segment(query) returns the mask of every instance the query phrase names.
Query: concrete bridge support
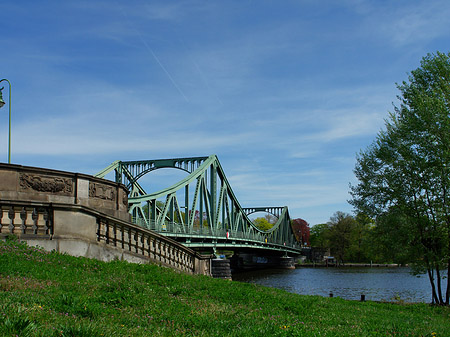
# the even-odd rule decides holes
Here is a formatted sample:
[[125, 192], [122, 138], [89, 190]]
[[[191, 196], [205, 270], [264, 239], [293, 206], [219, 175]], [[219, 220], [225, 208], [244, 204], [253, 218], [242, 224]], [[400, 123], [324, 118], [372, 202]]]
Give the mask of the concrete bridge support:
[[273, 256], [267, 255], [263, 256], [261, 255], [250, 253], [239, 253], [241, 254], [236, 254], [230, 259], [231, 261], [230, 265], [232, 270], [235, 272], [252, 270], [265, 269], [295, 269], [295, 257], [272, 255]]
[[212, 262], [212, 267], [211, 271], [212, 277], [217, 278], [219, 278], [231, 280], [232, 278], [231, 270], [230, 265], [230, 260], [228, 259], [214, 259], [210, 262]]
[[283, 257], [279, 257], [278, 268], [283, 269], [295, 269], [295, 262], [293, 257], [285, 256], [281, 256]]

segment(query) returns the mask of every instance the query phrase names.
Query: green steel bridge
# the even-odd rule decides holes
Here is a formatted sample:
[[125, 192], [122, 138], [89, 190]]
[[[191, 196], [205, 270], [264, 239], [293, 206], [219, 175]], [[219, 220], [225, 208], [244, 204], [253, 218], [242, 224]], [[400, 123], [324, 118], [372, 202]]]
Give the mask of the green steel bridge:
[[[128, 204], [133, 223], [172, 238], [189, 247], [199, 250], [215, 251], [216, 249], [240, 251], [259, 251], [300, 255], [302, 246], [297, 242], [293, 232], [287, 207], [261, 207], [243, 208], [234, 194], [216, 155], [212, 155], [208, 157], [199, 157], [132, 161], [116, 161], [97, 174], [96, 177], [103, 178], [114, 170], [116, 182], [124, 184], [129, 189]], [[184, 171], [188, 174], [185, 178], [169, 187], [152, 193], [147, 193], [139, 183], [140, 179], [148, 173], [162, 168], [172, 168]], [[274, 216], [278, 219], [271, 229], [265, 231], [258, 228], [252, 221], [249, 216], [257, 212], [265, 212]]]

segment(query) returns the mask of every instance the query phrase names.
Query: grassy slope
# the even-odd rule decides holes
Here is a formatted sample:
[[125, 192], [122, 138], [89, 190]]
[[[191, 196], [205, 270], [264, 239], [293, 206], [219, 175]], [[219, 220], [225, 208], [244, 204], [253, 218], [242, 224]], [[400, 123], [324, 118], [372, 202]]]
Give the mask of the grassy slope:
[[274, 289], [254, 285], [181, 274], [153, 265], [137, 265], [117, 261], [109, 263], [46, 252], [14, 241], [0, 242], [0, 336], [187, 336], [427, 336], [450, 336], [450, 308], [432, 307], [426, 304], [406, 305], [384, 303], [347, 301], [337, 298], [324, 298], [316, 296], [301, 296]]

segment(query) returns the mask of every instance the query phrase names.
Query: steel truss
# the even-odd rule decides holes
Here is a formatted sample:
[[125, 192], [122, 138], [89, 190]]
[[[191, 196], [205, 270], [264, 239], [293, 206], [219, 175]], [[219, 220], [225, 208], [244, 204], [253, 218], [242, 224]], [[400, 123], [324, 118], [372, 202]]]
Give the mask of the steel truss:
[[[95, 176], [103, 178], [110, 172], [115, 171], [115, 181], [126, 185], [130, 192], [128, 200], [130, 212], [134, 223], [165, 235], [173, 237], [192, 247], [201, 246], [210, 247], [218, 245], [223, 247], [250, 246], [260, 246], [266, 249], [282, 250], [297, 252], [300, 248], [293, 233], [287, 207], [267, 207], [245, 208], [241, 207], [227, 179], [216, 155], [212, 155], [208, 157], [200, 157], [133, 161], [116, 161]], [[173, 168], [185, 171], [189, 174], [186, 178], [165, 189], [149, 194], [139, 185], [138, 180], [148, 173], [161, 168]], [[278, 217], [277, 221], [272, 228], [266, 231], [261, 230], [254, 225], [248, 216], [256, 212], [266, 212]]]

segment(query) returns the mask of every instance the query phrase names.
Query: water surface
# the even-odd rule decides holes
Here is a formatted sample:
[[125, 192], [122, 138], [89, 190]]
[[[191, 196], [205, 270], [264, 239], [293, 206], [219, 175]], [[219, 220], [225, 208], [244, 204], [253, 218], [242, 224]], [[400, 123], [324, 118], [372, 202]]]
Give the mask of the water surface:
[[410, 274], [410, 269], [405, 267], [385, 268], [376, 267], [370, 268], [341, 267], [339, 268], [298, 268], [294, 270], [268, 270], [242, 273], [233, 275], [233, 280], [253, 283], [283, 289], [293, 293], [305, 295], [312, 295], [329, 296], [330, 292], [336, 297], [354, 300], [359, 300], [364, 293], [366, 300], [383, 301], [393, 301], [402, 300], [406, 302], [420, 302], [431, 303], [431, 289], [427, 275], [414, 276]]

